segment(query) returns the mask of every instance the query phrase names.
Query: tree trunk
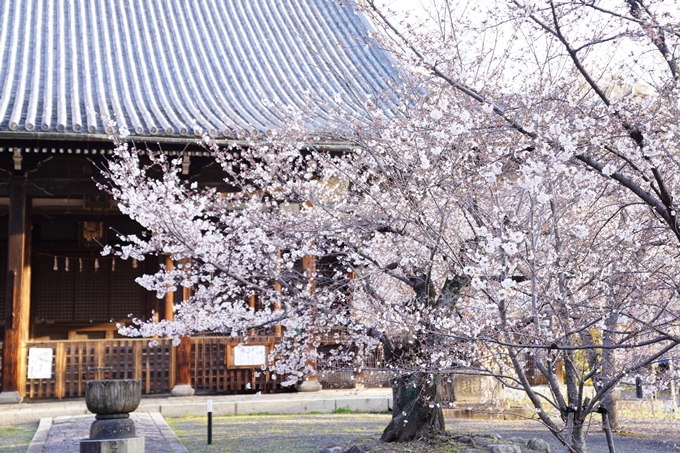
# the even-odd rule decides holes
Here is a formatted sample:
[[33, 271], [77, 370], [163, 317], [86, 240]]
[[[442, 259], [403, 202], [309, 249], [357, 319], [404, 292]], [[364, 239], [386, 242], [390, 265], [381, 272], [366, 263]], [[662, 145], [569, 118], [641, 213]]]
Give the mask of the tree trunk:
[[424, 437], [428, 437], [445, 432], [444, 418], [440, 402], [440, 393], [441, 377], [437, 375], [433, 376], [423, 373], [416, 373], [397, 377], [393, 381], [393, 415], [391, 421], [382, 434], [381, 441], [386, 442], [405, 442]]
[[[601, 373], [603, 382], [607, 383], [616, 376], [616, 359], [614, 349], [606, 348], [602, 350], [602, 366]], [[602, 405], [607, 409], [609, 424], [612, 430], [617, 431], [620, 427], [617, 411], [616, 402], [613, 396], [613, 388], [602, 399]], [[606, 329], [603, 335], [603, 346], [610, 346], [614, 344], [613, 333], [616, 329], [616, 324], [618, 320], [618, 314], [614, 313], [605, 320]]]
[[571, 446], [576, 453], [586, 453], [585, 430], [585, 426], [582, 422], [574, 423], [574, 424], [570, 441], [571, 441]]
[[618, 418], [616, 401], [613, 396], [613, 392], [611, 390], [602, 398], [602, 404], [606, 409], [608, 413], [608, 417], [609, 423], [611, 430], [616, 431], [620, 429], [619, 419]]

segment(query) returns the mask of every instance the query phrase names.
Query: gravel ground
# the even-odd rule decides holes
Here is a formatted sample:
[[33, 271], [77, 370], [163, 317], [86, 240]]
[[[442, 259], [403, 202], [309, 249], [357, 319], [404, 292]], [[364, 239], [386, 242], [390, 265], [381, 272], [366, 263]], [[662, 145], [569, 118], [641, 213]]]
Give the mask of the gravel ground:
[[[206, 445], [206, 417], [189, 417], [166, 420], [190, 453], [198, 452], [249, 453], [314, 453], [327, 446], [335, 445], [348, 446], [354, 444], [364, 444], [377, 440], [390, 419], [390, 414], [309, 414], [276, 416], [272, 415], [214, 417], [213, 445]], [[614, 440], [617, 451], [624, 453], [678, 453], [680, 449], [680, 420], [667, 418], [650, 420], [636, 419], [623, 419], [625, 434], [616, 434]], [[553, 452], [560, 452], [564, 450], [540, 424], [534, 421], [460, 420], [447, 420], [447, 430], [451, 433], [496, 433], [504, 438], [517, 437], [528, 439], [538, 437], [550, 442]], [[457, 452], [463, 446], [452, 443], [436, 448], [430, 445], [380, 445], [370, 451], [380, 451], [394, 448], [397, 452]], [[589, 453], [607, 453], [606, 440], [598, 422], [593, 418], [588, 437]]]
[[[354, 444], [364, 444], [377, 440], [390, 419], [390, 414], [308, 414], [304, 415], [269, 415], [222, 417], [214, 417], [213, 445], [206, 445], [206, 417], [189, 417], [166, 420], [190, 453], [265, 453], [315, 453], [327, 446], [335, 445], [348, 446]], [[625, 453], [680, 453], [680, 417], [654, 418], [656, 419], [633, 417], [622, 418], [623, 434], [615, 434], [615, 445], [618, 452]], [[564, 450], [539, 423], [532, 421], [472, 420], [447, 420], [447, 430], [451, 433], [496, 433], [504, 438], [517, 437], [528, 439], [535, 437], [541, 438], [550, 443], [554, 453]], [[33, 424], [0, 429], [0, 453], [22, 453], [26, 451], [37, 426]], [[457, 452], [462, 447], [452, 443], [440, 446], [407, 444], [403, 445], [378, 446], [374, 451], [394, 448], [397, 452]], [[588, 436], [589, 453], [607, 453], [605, 437], [594, 417]]]
[[13, 427], [4, 427], [0, 428], [0, 453], [23, 453], [27, 450], [33, 436], [37, 428], [37, 423], [35, 424], [25, 425], [21, 425]]
[[346, 445], [353, 442], [366, 442], [381, 432], [390, 420], [390, 414], [305, 414], [303, 415], [269, 415], [213, 417], [213, 445], [206, 445], [207, 436], [206, 431], [207, 421], [206, 417], [187, 417], [175, 419], [167, 419], [168, 423], [185, 446], [189, 452], [258, 453], [264, 452], [273, 453], [316, 452], [329, 445]]
[[[657, 419], [653, 420], [623, 420], [623, 426], [624, 434], [614, 433], [614, 444], [617, 452], [626, 453], [678, 453], [680, 449], [680, 421]], [[552, 453], [566, 451], [541, 424], [535, 421], [515, 421], [447, 420], [447, 428], [449, 432], [497, 433], [504, 438], [517, 437], [524, 438], [528, 440], [535, 437], [547, 441], [551, 446]], [[601, 429], [601, 422], [593, 417], [587, 439], [588, 453], [608, 453], [605, 434]]]

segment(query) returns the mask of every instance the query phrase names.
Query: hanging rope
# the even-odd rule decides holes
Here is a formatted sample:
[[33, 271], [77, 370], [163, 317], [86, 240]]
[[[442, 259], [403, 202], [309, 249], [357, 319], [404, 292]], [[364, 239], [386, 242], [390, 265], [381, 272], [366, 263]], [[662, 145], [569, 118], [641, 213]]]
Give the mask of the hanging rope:
[[[56, 272], [60, 270], [60, 261], [63, 260], [63, 271], [67, 272], [71, 272], [71, 263], [77, 261], [77, 271], [81, 273], [83, 272], [84, 267], [88, 265], [88, 260], [93, 260], [93, 266], [96, 273], [101, 265], [108, 266], [106, 262], [109, 258], [111, 260], [110, 271], [115, 273], [118, 266], [116, 257], [104, 258], [96, 258], [65, 256], [54, 255], [49, 253], [37, 252], [32, 252], [34, 255], [47, 257], [51, 257], [53, 261], [52, 269]], [[133, 269], [137, 269], [139, 265], [138, 259], [131, 259], [130, 265]], [[104, 260], [104, 263], [100, 263], [100, 259]]]

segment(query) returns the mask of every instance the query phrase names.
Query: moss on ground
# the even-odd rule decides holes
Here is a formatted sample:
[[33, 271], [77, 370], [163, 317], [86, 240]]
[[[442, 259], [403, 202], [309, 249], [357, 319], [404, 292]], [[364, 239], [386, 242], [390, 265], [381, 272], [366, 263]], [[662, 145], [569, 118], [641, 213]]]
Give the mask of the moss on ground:
[[25, 425], [14, 427], [0, 427], [0, 453], [24, 453], [28, 448], [32, 438], [37, 428], [37, 424], [33, 425]]

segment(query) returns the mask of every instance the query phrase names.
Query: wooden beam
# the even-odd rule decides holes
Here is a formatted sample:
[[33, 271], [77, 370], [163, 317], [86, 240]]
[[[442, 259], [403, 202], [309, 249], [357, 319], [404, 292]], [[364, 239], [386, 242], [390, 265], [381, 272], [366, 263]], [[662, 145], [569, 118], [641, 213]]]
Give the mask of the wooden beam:
[[6, 310], [4, 345], [2, 369], [2, 393], [16, 393], [20, 396], [24, 396], [25, 392], [26, 370], [26, 353], [23, 345], [29, 338], [30, 316], [30, 281], [31, 277], [30, 256], [31, 229], [26, 192], [26, 182], [24, 177], [15, 177], [10, 180], [10, 190], [8, 257], [8, 264]]
[[[70, 196], [93, 195], [100, 195], [104, 193], [96, 185], [92, 180], [79, 180], [75, 179], [65, 180], [31, 180], [27, 188], [27, 195], [33, 197], [57, 197]], [[7, 196], [5, 191], [0, 186], [0, 196]]]

